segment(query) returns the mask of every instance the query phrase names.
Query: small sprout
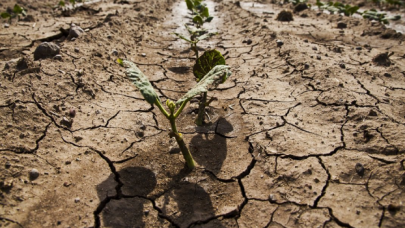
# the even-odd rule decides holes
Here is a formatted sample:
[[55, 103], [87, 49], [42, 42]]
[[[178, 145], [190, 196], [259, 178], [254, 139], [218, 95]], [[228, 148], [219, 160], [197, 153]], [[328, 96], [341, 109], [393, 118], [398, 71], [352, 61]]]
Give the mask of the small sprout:
[[10, 22], [12, 18], [19, 18], [20, 16], [21, 15], [25, 17], [27, 14], [26, 15], [26, 10], [22, 7], [17, 4], [15, 4], [13, 8], [14, 9], [7, 9], [7, 12], [2, 12], [0, 15], [3, 19], [9, 18]]
[[[167, 99], [166, 104], [171, 112], [169, 113], [166, 111], [153, 87], [147, 78], [134, 63], [126, 60], [122, 60], [118, 63], [126, 68], [126, 74], [133, 83], [141, 92], [147, 102], [153, 105], [156, 105], [165, 117], [169, 120], [171, 127], [170, 137], [174, 137], [176, 140], [189, 168], [192, 169], [196, 166], [192, 156], [185, 143], [182, 134], [178, 132], [175, 121], [181, 113], [188, 102], [195, 96], [205, 92], [209, 89], [214, 88], [223, 81], [223, 76], [229, 77], [231, 73], [228, 66], [222, 65], [216, 66], [205, 75], [200, 82], [180, 99], [176, 102]], [[176, 105], [180, 107], [176, 111]]]
[[123, 64], [123, 60], [119, 58], [115, 61], [119, 64], [119, 65], [124, 66]]

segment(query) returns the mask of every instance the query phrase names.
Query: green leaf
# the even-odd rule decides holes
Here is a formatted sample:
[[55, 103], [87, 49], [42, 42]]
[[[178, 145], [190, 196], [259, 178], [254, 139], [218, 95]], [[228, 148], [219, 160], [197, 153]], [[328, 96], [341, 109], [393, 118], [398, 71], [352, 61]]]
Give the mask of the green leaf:
[[178, 33], [173, 33], [173, 34], [182, 39], [190, 43], [196, 43], [194, 42], [189, 39]]
[[208, 16], [209, 18], [209, 11], [208, 7], [204, 6], [203, 5], [201, 12], [201, 14], [202, 16], [207, 18]]
[[394, 21], [402, 19], [401, 18], [401, 16], [399, 15], [395, 15], [395, 16], [387, 18], [387, 20], [393, 20]]
[[197, 59], [195, 64], [193, 68], [193, 72], [198, 81], [199, 81], [209, 72], [216, 66], [219, 65], [225, 65], [225, 60], [224, 58], [219, 51], [215, 50], [210, 50], [208, 51], [207, 51], [201, 56]]
[[115, 61], [122, 66], [124, 66], [123, 60], [119, 58]]
[[214, 17], [210, 16], [206, 18], [205, 21], [206, 22], [211, 22], [212, 21]]
[[215, 33], [207, 33], [202, 35], [198, 37], [197, 38], [198, 41], [202, 41], [201, 40], [207, 39], [215, 35], [217, 35], [216, 31]]
[[203, 24], [203, 20], [201, 16], [198, 15], [193, 18], [193, 22], [196, 24], [202, 25]]
[[17, 4], [16, 3], [13, 9], [13, 12], [16, 14], [22, 14], [24, 10], [24, 9]]
[[7, 12], [3, 12], [2, 14], [1, 12], [1, 17], [5, 19], [6, 18], [8, 18], [12, 16], [8, 13]]
[[75, 0], [70, 0], [70, 3], [74, 6], [76, 2]]
[[157, 101], [161, 102], [160, 101], [159, 97], [151, 84], [148, 79], [135, 64], [131, 62], [126, 60], [122, 60], [123, 65], [126, 69], [126, 74], [127, 76], [140, 91], [145, 99], [149, 104], [153, 104]]
[[190, 0], [185, 0], [188, 10], [191, 10], [192, 11], [194, 7], [194, 5], [192, 1]]
[[64, 1], [60, 1], [59, 4], [59, 6], [64, 7], [65, 6], [65, 2]]
[[225, 65], [217, 65], [203, 77], [201, 81], [200, 81], [190, 90], [180, 99], [176, 102], [177, 105], [181, 105], [184, 101], [187, 101], [191, 99], [195, 96], [203, 93], [215, 88], [220, 84], [224, 82], [231, 74], [230, 67]]
[[201, 28], [197, 28], [193, 26], [188, 26], [186, 23], [185, 26], [187, 30], [191, 35], [196, 34], [202, 34], [208, 32], [205, 29]]

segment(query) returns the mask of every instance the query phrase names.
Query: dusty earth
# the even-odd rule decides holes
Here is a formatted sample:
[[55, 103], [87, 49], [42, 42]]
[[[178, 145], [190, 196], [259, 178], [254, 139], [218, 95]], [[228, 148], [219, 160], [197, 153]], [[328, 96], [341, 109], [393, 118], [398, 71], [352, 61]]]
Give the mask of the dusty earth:
[[[192, 100], [178, 121], [178, 125], [199, 167], [192, 171], [188, 170], [174, 140], [169, 138], [169, 124], [156, 107], [151, 107], [124, 75], [124, 69], [114, 61], [119, 57], [133, 60], [150, 79], [163, 100], [179, 98], [196, 83], [191, 70], [195, 58], [186, 43], [173, 36], [172, 32], [184, 32], [183, 24], [190, 19], [184, 2], [179, 0], [118, 1], [104, 0], [87, 4], [69, 12], [54, 8], [58, 1], [38, 1], [18, 0], [19, 4], [28, 9], [29, 18], [12, 21], [7, 29], [3, 19], [0, 31], [0, 108], [1, 160], [0, 227], [405, 227], [405, 60], [404, 35], [377, 23], [358, 18], [320, 13], [316, 9], [293, 13], [294, 22], [279, 22], [274, 19], [282, 9], [292, 9], [291, 5], [280, 6], [264, 0], [259, 3], [228, 1], [207, 2], [215, 18], [208, 27], [220, 34], [200, 44], [203, 49], [215, 48], [223, 53], [233, 73], [231, 79], [209, 94], [218, 98], [207, 111], [209, 117], [203, 127], [196, 127], [193, 123], [198, 105], [197, 99]], [[53, 42], [60, 46], [61, 58], [34, 60], [33, 51], [43, 41]], [[72, 22], [86, 31], [75, 39], [66, 37]], [[2, 11], [16, 2], [7, 0], [0, 3]], [[336, 28], [339, 22], [345, 23], [347, 28]], [[277, 39], [284, 43], [277, 48]]]

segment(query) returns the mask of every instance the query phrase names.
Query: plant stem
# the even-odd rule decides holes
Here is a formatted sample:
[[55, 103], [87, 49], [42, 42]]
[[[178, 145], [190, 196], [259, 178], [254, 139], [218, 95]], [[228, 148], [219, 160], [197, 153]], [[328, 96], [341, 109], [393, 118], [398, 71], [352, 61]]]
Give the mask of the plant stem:
[[164, 115], [165, 117], [169, 119], [170, 117], [170, 116], [167, 111], [166, 111], [162, 105], [159, 100], [156, 100], [154, 104], [155, 104]]
[[199, 109], [197, 118], [195, 122], [197, 126], [202, 126], [204, 121], [205, 111], [205, 109], [207, 101], [207, 92], [204, 92], [200, 102], [199, 105]]
[[178, 132], [177, 129], [175, 122], [175, 117], [174, 119], [173, 113], [169, 118], [170, 122], [174, 137], [175, 137], [181, 151], [185, 160], [186, 160], [187, 165], [190, 169], [194, 169], [195, 167], [195, 163], [192, 156], [185, 143], [181, 134], [181, 133]]

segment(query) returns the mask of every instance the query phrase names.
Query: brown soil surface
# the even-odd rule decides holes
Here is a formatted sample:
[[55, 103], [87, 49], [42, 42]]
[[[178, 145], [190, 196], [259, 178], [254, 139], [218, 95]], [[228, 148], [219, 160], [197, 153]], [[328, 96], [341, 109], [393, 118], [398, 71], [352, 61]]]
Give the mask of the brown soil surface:
[[[163, 101], [167, 99], [177, 100], [195, 84], [192, 68], [195, 57], [185, 42], [173, 36], [172, 32], [185, 32], [183, 24], [190, 19], [184, 2], [179, 0], [109, 0], [93, 1], [66, 13], [55, 7], [58, 1], [40, 1], [18, 0], [34, 19], [12, 20], [8, 28], [3, 18], [0, 30], [0, 173], [0, 227], [282, 227], [405, 227], [405, 55], [404, 36], [380, 24], [359, 18], [328, 14], [309, 9], [293, 13], [293, 22], [276, 21], [277, 14], [284, 9], [293, 12], [293, 6], [273, 4], [269, 1], [251, 2], [221, 1], [207, 2], [215, 18], [208, 26], [220, 34], [200, 43], [203, 49], [216, 49], [223, 53], [233, 73], [227, 82], [207, 95], [219, 98], [209, 106], [206, 124], [200, 128], [194, 125], [198, 103], [196, 99], [192, 100], [178, 120], [178, 127], [199, 166], [193, 172], [186, 169], [175, 140], [168, 137], [170, 125], [156, 107], [151, 107], [126, 77], [123, 69], [114, 61], [119, 57], [133, 60], [149, 78]], [[60, 48], [61, 58], [33, 59], [35, 49], [43, 41], [55, 42]], [[85, 30], [77, 39], [67, 38], [71, 22]], [[2, 11], [14, 5], [15, 1], [5, 0], [0, 3]], [[347, 24], [340, 29], [338, 22]], [[276, 40], [284, 44], [278, 48]]]

